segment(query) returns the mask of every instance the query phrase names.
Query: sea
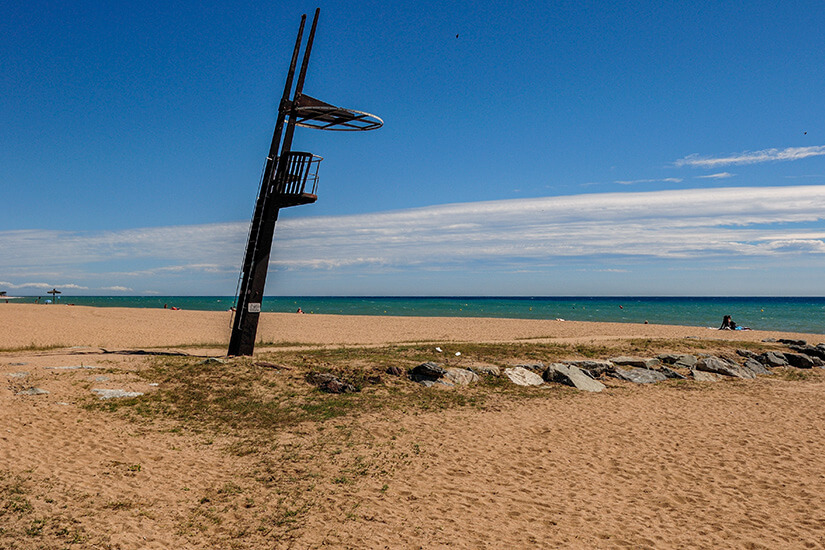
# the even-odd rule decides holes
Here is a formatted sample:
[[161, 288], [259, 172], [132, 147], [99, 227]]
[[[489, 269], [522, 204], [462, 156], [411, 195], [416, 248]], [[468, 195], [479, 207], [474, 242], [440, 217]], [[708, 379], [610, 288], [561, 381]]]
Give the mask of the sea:
[[[333, 296], [266, 296], [261, 307], [263, 312], [296, 312], [299, 308], [305, 313], [355, 315], [516, 318], [521, 319], [562, 319], [566, 320], [666, 324], [719, 328], [723, 315], [730, 315], [737, 325], [754, 329], [825, 334], [825, 297], [508, 297], [396, 297], [374, 296], [347, 297]], [[233, 296], [72, 296], [64, 294], [58, 298], [57, 303], [101, 307], [156, 308], [171, 307], [189, 310], [222, 311], [235, 305]], [[13, 300], [18, 303], [34, 302], [36, 297], [26, 297]], [[40, 297], [40, 303], [52, 296]]]

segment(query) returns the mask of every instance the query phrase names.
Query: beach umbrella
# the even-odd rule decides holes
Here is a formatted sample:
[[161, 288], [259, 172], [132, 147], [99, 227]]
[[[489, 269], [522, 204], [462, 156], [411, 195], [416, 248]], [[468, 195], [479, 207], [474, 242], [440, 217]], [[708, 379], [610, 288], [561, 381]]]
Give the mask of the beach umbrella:
[[57, 302], [56, 301], [57, 295], [62, 293], [59, 291], [53, 288], [52, 290], [46, 292], [49, 294], [52, 294], [53, 298], [53, 301]]

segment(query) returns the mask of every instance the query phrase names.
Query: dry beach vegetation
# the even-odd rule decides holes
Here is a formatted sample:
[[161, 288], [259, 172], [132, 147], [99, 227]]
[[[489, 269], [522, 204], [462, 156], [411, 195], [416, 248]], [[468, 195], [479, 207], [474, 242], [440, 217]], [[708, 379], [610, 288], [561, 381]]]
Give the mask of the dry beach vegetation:
[[[428, 360], [461, 367], [633, 355], [650, 357], [666, 351], [734, 357], [737, 348], [758, 352], [783, 348], [763, 339], [791, 338], [823, 343], [824, 336], [712, 331], [705, 328], [485, 319], [443, 319], [264, 314], [255, 357], [207, 360], [224, 354], [230, 322], [226, 313], [1, 304], [0, 313], [0, 548], [503, 548], [822, 548], [825, 544], [825, 398], [825, 370], [780, 368], [754, 380], [727, 379], [712, 383], [678, 379], [644, 386], [608, 378], [603, 393], [587, 393], [556, 384], [516, 387], [503, 377], [483, 376], [477, 385], [431, 389], [387, 372], [391, 366], [404, 371]], [[344, 394], [325, 394], [306, 381], [311, 372], [335, 373], [360, 391]], [[101, 400], [93, 389], [120, 389], [140, 396]]]

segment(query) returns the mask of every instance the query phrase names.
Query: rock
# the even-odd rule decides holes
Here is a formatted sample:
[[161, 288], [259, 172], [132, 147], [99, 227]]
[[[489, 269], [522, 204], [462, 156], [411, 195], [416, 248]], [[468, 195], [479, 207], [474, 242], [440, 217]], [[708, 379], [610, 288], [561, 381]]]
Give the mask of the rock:
[[785, 352], [784, 356], [787, 362], [792, 366], [798, 368], [809, 369], [815, 366], [813, 359], [809, 356], [804, 354], [798, 353], [793, 353]]
[[574, 387], [583, 391], [596, 392], [600, 392], [605, 389], [605, 385], [589, 376], [575, 365], [557, 363], [553, 363], [547, 367], [543, 374], [544, 381], [559, 383]]
[[776, 339], [772, 338], [766, 338], [762, 340], [760, 340], [764, 343], [776, 343], [777, 341]]
[[226, 360], [218, 358], [212, 357], [210, 357], [203, 360], [198, 363], [200, 365], [210, 365], [225, 364]]
[[617, 378], [629, 381], [638, 384], [644, 384], [653, 383], [666, 380], [667, 377], [662, 373], [654, 370], [643, 368], [633, 368], [626, 370], [617, 367], [611, 375]]
[[740, 367], [737, 365], [714, 356], [707, 356], [701, 358], [697, 363], [695, 370], [709, 372], [739, 378], [755, 378], [755, 374], [751, 371]]
[[666, 378], [673, 379], [686, 379], [686, 376], [683, 375], [665, 366], [663, 366], [658, 369]]
[[817, 346], [807, 345], [803, 346], [795, 345], [790, 345], [789, 348], [794, 351], [805, 354], [809, 356], [814, 357], [821, 359], [825, 359], [825, 348], [821, 348]]
[[540, 361], [533, 363], [519, 364], [515, 366], [518, 367], [523, 368], [532, 372], [543, 372], [545, 369], [545, 365]]
[[691, 374], [696, 381], [707, 382], [715, 382], [719, 380], [718, 375], [708, 372], [698, 370], [694, 369], [691, 369]]
[[386, 369], [386, 373], [395, 376], [402, 376], [404, 373], [403, 369], [397, 366], [391, 366]]
[[85, 370], [96, 369], [100, 367], [94, 366], [90, 366], [78, 365], [76, 366], [69, 366], [47, 367], [43, 367], [44, 370], [56, 370], [60, 371], [73, 370]]
[[103, 400], [117, 398], [132, 398], [137, 397], [144, 394], [141, 392], [130, 392], [120, 389], [92, 389], [91, 391], [98, 395], [99, 399]]
[[468, 367], [470, 370], [479, 375], [500, 376], [501, 372], [499, 367], [494, 365], [478, 364], [476, 365], [472, 365]]
[[673, 367], [690, 369], [694, 367], [698, 361], [697, 357], [693, 355], [687, 354], [681, 354], [680, 358], [672, 365]]
[[470, 370], [458, 368], [447, 368], [444, 377], [447, 380], [458, 386], [466, 386], [478, 382], [479, 378], [478, 375]]
[[442, 377], [446, 374], [446, 369], [435, 363], [431, 362], [426, 362], [414, 367], [410, 372], [410, 378], [416, 382], [421, 382], [425, 380], [435, 381]]
[[587, 360], [574, 360], [572, 361], [563, 361], [563, 364], [576, 367], [586, 372], [593, 378], [597, 378], [613, 370], [614, 366], [610, 361]]
[[508, 377], [514, 384], [522, 386], [538, 386], [543, 384], [543, 380], [542, 377], [535, 373], [522, 367], [519, 366], [511, 368], [504, 369], [504, 375]]
[[686, 354], [677, 354], [662, 354], [656, 357], [663, 363], [679, 368], [691, 368], [696, 365], [697, 359], [694, 355]]
[[742, 367], [751, 371], [756, 375], [760, 375], [771, 374], [769, 370], [761, 363], [757, 359], [748, 358]]
[[628, 356], [620, 356], [607, 359], [616, 366], [628, 367], [645, 368], [649, 369], [654, 368], [661, 364], [660, 360], [656, 358], [650, 359]]
[[774, 351], [770, 351], [762, 354], [757, 357], [757, 360], [764, 365], [769, 368], [786, 366], [790, 366], [788, 362], [785, 358], [783, 353]]
[[44, 395], [49, 394], [49, 391], [36, 387], [32, 387], [27, 389], [16, 392], [17, 395], [29, 395], [27, 396]]
[[353, 385], [345, 381], [330, 373], [324, 373], [312, 372], [306, 375], [308, 382], [319, 388], [319, 390], [329, 393], [334, 393], [338, 394], [343, 393], [354, 393], [358, 391]]
[[6, 373], [6, 375], [12, 378], [23, 378], [27, 377], [31, 373], [23, 371], [22, 371], [20, 372], [14, 372]]
[[807, 345], [807, 342], [804, 340], [782, 339], [778, 339], [778, 342], [781, 343], [788, 345], [805, 346]]
[[736, 351], [737, 355], [738, 355], [745, 358], [752, 359], [756, 360], [758, 358], [758, 354], [749, 350], [741, 349], [737, 349]]

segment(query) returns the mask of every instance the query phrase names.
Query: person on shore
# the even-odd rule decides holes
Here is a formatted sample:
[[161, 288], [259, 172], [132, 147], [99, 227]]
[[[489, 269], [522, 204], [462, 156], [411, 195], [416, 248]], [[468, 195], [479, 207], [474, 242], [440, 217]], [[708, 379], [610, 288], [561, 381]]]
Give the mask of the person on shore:
[[722, 324], [718, 330], [737, 330], [737, 325], [732, 320], [731, 315], [724, 315], [723, 318]]

